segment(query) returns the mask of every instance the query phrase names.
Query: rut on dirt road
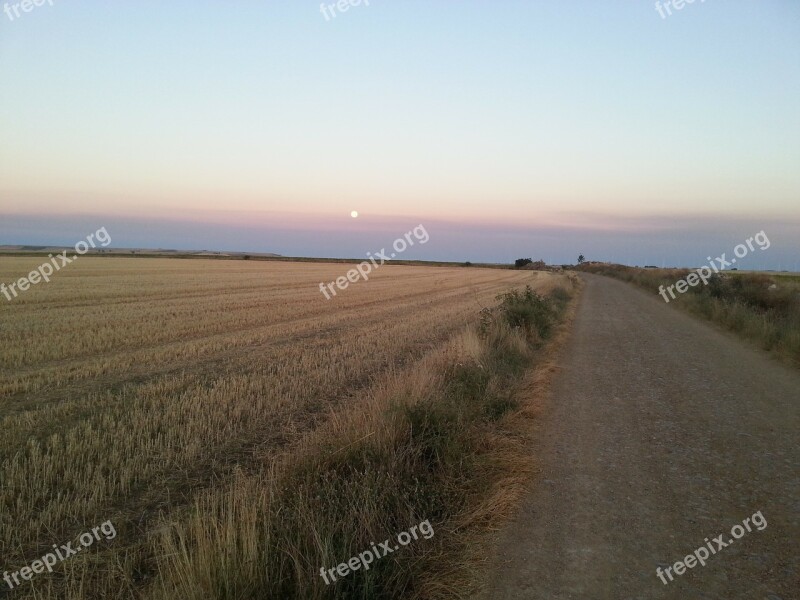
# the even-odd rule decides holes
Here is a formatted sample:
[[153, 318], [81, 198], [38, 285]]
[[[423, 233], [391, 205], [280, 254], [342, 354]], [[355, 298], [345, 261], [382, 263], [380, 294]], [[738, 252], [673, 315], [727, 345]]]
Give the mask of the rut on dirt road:
[[[493, 570], [487, 598], [531, 599], [631, 599], [674, 598], [791, 600], [800, 594], [798, 567], [800, 528], [800, 453], [798, 449], [798, 401], [800, 397], [800, 374], [740, 341], [624, 283], [596, 276], [585, 276], [587, 283], [549, 406], [542, 417], [533, 458], [540, 472], [515, 522], [501, 534], [500, 556]], [[655, 570], [670, 567], [721, 534], [728, 544], [732, 528], [760, 510], [768, 526], [750, 531], [709, 557], [705, 566], [696, 565], [664, 585]]]

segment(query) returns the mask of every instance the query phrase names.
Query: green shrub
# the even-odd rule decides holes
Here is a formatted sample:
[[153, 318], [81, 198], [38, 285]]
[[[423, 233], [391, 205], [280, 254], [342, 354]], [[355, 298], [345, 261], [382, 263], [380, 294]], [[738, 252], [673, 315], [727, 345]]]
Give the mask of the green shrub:
[[526, 286], [524, 291], [514, 290], [498, 296], [501, 301], [499, 309], [505, 320], [512, 327], [518, 327], [523, 329], [529, 337], [534, 330], [541, 339], [549, 337], [556, 315], [554, 303], [534, 292], [530, 286]]

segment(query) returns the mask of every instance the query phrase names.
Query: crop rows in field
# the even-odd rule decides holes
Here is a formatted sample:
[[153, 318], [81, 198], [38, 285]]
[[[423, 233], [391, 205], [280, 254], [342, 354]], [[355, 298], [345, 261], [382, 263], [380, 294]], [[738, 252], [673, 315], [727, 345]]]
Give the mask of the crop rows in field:
[[[146, 531], [150, 517], [188, 504], [197, 491], [229, 478], [235, 468], [243, 469], [298, 440], [388, 370], [405, 368], [474, 319], [481, 307], [493, 304], [498, 293], [528, 283], [544, 291], [553, 285], [556, 277], [544, 273], [477, 269], [388, 266], [328, 301], [319, 293], [319, 282], [333, 280], [344, 272], [343, 265], [87, 258], [0, 309], [0, 326], [4, 342], [0, 355], [1, 419], [0, 472], [4, 484], [0, 493], [0, 556], [33, 556], [59, 539], [69, 539], [76, 530], [110, 519]], [[0, 279], [9, 280], [34, 268], [37, 258], [11, 258], [0, 261]]]

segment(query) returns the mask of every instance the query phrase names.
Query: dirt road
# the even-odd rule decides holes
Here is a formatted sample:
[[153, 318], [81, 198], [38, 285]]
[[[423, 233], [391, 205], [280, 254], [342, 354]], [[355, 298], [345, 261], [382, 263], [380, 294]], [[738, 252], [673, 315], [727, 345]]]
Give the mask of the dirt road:
[[[800, 372], [785, 367], [736, 339], [624, 283], [596, 276], [586, 276], [587, 284], [554, 389], [554, 396], [541, 422], [534, 456], [541, 470], [516, 522], [501, 534], [501, 556], [492, 573], [488, 599], [743, 599], [794, 600], [800, 597], [800, 455], [799, 446]], [[716, 551], [703, 566], [698, 564], [665, 584], [657, 577], [656, 568], [666, 569], [704, 545], [706, 537]], [[767, 524], [763, 531], [755, 528], [730, 544], [732, 527], [760, 510]], [[722, 533], [723, 549], [712, 541]]]

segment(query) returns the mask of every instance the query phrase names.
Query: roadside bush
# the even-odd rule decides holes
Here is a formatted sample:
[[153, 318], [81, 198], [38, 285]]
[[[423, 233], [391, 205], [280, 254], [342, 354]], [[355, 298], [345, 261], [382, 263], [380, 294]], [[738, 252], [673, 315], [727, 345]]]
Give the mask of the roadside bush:
[[514, 290], [498, 296], [501, 301], [499, 308], [500, 313], [508, 324], [512, 327], [520, 327], [529, 338], [534, 332], [541, 339], [546, 339], [550, 334], [557, 312], [554, 301], [543, 297], [532, 290], [530, 286], [526, 286], [524, 291]]

